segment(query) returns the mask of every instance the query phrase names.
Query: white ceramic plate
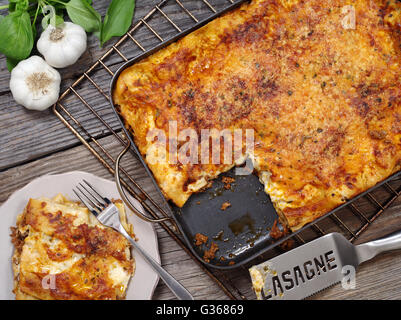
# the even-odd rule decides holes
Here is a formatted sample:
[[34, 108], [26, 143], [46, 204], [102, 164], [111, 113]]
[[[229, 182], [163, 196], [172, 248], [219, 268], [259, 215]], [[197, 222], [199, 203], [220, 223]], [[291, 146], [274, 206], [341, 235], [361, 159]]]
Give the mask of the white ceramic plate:
[[[12, 292], [13, 286], [13, 274], [12, 270], [11, 259], [13, 252], [13, 246], [10, 239], [10, 227], [15, 226], [17, 214], [21, 214], [29, 199], [29, 198], [46, 197], [52, 197], [60, 193], [64, 195], [69, 199], [78, 200], [72, 190], [78, 183], [85, 179], [106, 196], [110, 198], [119, 199], [120, 197], [114, 182], [106, 180], [85, 172], [74, 171], [69, 173], [43, 176], [34, 180], [24, 187], [12, 194], [9, 198], [0, 208], [0, 300], [8, 300], [16, 298]], [[136, 271], [129, 284], [127, 291], [126, 299], [133, 300], [147, 300], [151, 298], [158, 281], [158, 276], [145, 261], [140, 255], [133, 251], [136, 263]], [[152, 224], [144, 221], [139, 218], [127, 209], [127, 217], [129, 222], [133, 224], [135, 233], [138, 239], [138, 243], [157, 261], [160, 263], [160, 257], [158, 249], [157, 236], [156, 232]], [[132, 198], [132, 200], [138, 210], [143, 212], [142, 206]]]

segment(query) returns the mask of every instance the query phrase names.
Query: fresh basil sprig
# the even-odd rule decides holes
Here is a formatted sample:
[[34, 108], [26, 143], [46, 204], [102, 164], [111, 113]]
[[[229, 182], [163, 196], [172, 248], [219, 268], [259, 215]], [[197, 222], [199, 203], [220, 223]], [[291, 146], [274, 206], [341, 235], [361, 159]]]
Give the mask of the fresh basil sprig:
[[28, 57], [32, 49], [34, 40], [31, 25], [30, 16], [26, 11], [22, 11], [18, 10], [18, 11], [13, 12], [0, 21], [0, 51], [8, 57], [15, 60], [22, 60]]
[[121, 36], [127, 31], [131, 24], [133, 17], [134, 10], [135, 4], [135, 0], [113, 0], [109, 6], [105, 17], [103, 23], [100, 35], [101, 46], [107, 41], [115, 36]]
[[[10, 71], [20, 61], [29, 57], [33, 48], [35, 40], [40, 31], [41, 25], [45, 28], [49, 22], [57, 26], [64, 21], [64, 16], [67, 15], [72, 22], [83, 27], [86, 32], [95, 34], [99, 39], [102, 46], [114, 36], [121, 36], [127, 31], [131, 24], [135, 7], [135, 0], [112, 0], [109, 5], [106, 15], [102, 23], [101, 15], [92, 7], [92, 0], [9, 0], [8, 5], [0, 6], [0, 10], [4, 9], [8, 9], [8, 15], [4, 16], [0, 11], [0, 53], [3, 53], [7, 58], [7, 66]], [[56, 16], [49, 18], [47, 8], [51, 6]], [[38, 18], [43, 15], [43, 19]], [[43, 20], [41, 24], [39, 20]]]
[[66, 5], [68, 15], [72, 22], [81, 26], [85, 29], [86, 32], [93, 32], [100, 31], [102, 22], [101, 21], [101, 17], [99, 13], [85, 0], [70, 0]]

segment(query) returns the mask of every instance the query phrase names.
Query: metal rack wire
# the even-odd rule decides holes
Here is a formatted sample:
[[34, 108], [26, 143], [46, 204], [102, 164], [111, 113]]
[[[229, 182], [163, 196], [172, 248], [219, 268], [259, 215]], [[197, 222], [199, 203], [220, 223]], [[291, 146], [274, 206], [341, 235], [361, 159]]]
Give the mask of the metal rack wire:
[[[197, 24], [204, 19], [239, 1], [239, 0], [164, 0], [155, 6], [142, 18], [99, 59], [64, 92], [53, 109], [57, 116], [107, 169], [113, 174], [117, 155], [126, 145], [121, 129], [109, 105], [108, 86], [113, 75], [123, 63], [146, 51]], [[333, 231], [341, 232], [353, 242], [379, 216], [388, 208], [401, 193], [401, 180], [396, 180], [388, 183], [332, 215], [293, 237], [296, 246]], [[247, 268], [254, 264], [262, 262], [281, 252], [283, 247], [277, 247], [243, 266], [227, 271], [208, 268], [198, 260], [186, 246], [174, 224], [165, 221], [160, 223], [167, 232], [181, 247], [224, 292], [230, 299], [247, 299], [254, 298]], [[133, 174], [132, 167], [140, 165], [135, 153], [131, 153], [120, 166], [122, 183], [132, 196], [141, 203], [149, 215], [154, 219], [168, 217], [167, 211], [158, 199], [156, 194], [144, 186], [151, 185], [144, 175]], [[242, 286], [250, 289], [240, 291], [238, 283], [248, 281], [249, 285]]]

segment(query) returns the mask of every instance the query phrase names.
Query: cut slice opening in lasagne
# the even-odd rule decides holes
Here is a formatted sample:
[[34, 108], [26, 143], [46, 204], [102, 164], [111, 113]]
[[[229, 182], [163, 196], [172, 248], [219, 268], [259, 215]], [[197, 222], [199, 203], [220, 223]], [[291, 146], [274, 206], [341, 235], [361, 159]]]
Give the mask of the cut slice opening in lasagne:
[[[202, 190], [210, 180], [233, 167], [237, 163], [201, 163], [200, 158], [201, 151], [199, 146], [197, 163], [175, 162], [163, 153], [163, 141], [179, 140], [176, 146], [181, 147], [191, 139], [190, 134], [179, 135], [184, 132], [197, 134], [198, 140], [204, 130], [230, 131], [251, 129], [254, 134], [254, 150], [246, 155], [252, 159], [255, 169], [283, 222], [292, 230], [298, 229], [388, 177], [401, 168], [401, 50], [400, 44], [401, 6], [400, 1], [368, 0], [350, 1], [334, 0], [287, 1], [281, 0], [253, 0], [216, 19], [194, 32], [126, 69], [120, 74], [113, 92], [113, 99], [133, 136], [134, 140], [165, 196], [179, 206], [183, 206], [192, 193]], [[152, 132], [165, 132], [156, 139]], [[356, 21], [353, 26], [346, 21]], [[177, 131], [177, 138], [171, 137]]]

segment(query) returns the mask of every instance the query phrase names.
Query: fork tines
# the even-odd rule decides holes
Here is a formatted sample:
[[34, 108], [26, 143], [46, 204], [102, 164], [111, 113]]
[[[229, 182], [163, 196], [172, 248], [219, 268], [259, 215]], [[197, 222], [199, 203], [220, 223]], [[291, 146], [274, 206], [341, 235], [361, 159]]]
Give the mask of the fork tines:
[[84, 179], [83, 180], [84, 184], [79, 183], [73, 191], [83, 204], [96, 216], [108, 206], [111, 202], [110, 200], [102, 196], [95, 190], [93, 186]]

